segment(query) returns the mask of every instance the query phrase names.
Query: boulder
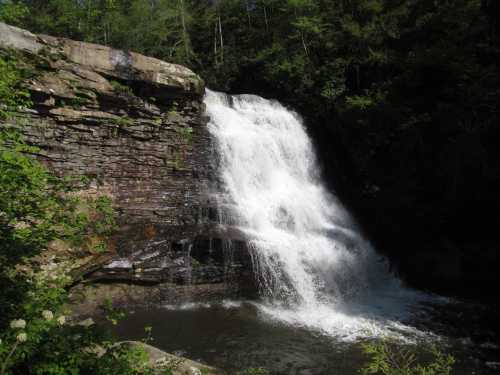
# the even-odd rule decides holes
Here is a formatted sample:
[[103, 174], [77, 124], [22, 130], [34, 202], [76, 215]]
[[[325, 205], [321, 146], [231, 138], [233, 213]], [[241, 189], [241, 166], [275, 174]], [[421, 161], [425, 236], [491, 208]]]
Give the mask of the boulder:
[[167, 353], [157, 348], [142, 342], [134, 341], [122, 341], [120, 345], [127, 345], [133, 347], [139, 347], [146, 351], [149, 357], [149, 365], [154, 368], [156, 368], [160, 371], [166, 371], [170, 370], [172, 375], [212, 375], [223, 374], [223, 372], [217, 369], [186, 358], [173, 355], [174, 354]]

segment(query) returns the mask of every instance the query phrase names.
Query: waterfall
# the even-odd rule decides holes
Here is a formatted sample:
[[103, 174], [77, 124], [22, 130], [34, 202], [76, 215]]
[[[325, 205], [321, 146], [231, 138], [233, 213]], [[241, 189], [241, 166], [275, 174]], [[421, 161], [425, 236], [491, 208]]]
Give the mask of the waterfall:
[[247, 236], [263, 298], [260, 306], [263, 312], [277, 319], [297, 325], [311, 327], [348, 339], [385, 332], [387, 327], [405, 330], [399, 322], [422, 295], [401, 286], [398, 280], [388, 271], [386, 262], [373, 249], [369, 242], [363, 238], [350, 215], [334, 195], [328, 192], [322, 184], [312, 144], [298, 115], [276, 102], [252, 95], [231, 96], [207, 90], [205, 100], [209, 122], [209, 130], [215, 141], [218, 157], [218, 168], [224, 191], [230, 202], [237, 226]]

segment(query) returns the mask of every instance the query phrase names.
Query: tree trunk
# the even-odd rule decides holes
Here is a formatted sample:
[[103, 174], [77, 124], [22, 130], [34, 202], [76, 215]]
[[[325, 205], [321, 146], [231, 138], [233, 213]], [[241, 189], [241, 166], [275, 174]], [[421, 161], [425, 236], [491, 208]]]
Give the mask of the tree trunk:
[[[308, 56], [308, 51], [306, 43], [302, 30], [299, 29], [299, 32], [303, 48], [306, 56]], [[298, 18], [297, 10], [295, 7], [294, 12], [296, 22]]]
[[265, 4], [263, 8], [264, 12], [264, 17], [266, 29], [266, 31], [269, 31], [269, 27], [268, 23], [267, 12]]
[[308, 51], [307, 47], [302, 31], [300, 31], [300, 34], [301, 38], [304, 51], [306, 56], [308, 56]]
[[224, 60], [224, 48], [222, 32], [221, 20], [220, 13], [218, 19], [219, 30], [220, 40], [221, 57], [221, 61], [223, 64]]
[[359, 64], [356, 64], [355, 68], [356, 74], [356, 82], [357, 88], [359, 91], [360, 85], [360, 69]]
[[246, 0], [246, 9], [248, 21], [248, 27], [251, 28], [251, 23], [250, 10], [248, 0]]
[[218, 64], [218, 59], [217, 52], [218, 54], [217, 47], [217, 22], [215, 22], [214, 25], [214, 63], [216, 67]]
[[184, 0], [179, 0], [182, 29], [182, 35], [185, 53], [186, 59], [189, 59], [189, 54], [188, 37], [186, 25], [185, 21], [184, 6]]

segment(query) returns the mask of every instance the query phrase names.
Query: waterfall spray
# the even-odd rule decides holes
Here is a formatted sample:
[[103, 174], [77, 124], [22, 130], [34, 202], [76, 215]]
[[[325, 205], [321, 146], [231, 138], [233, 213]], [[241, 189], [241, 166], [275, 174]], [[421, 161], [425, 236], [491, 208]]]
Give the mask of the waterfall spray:
[[419, 294], [402, 287], [398, 279], [391, 275], [384, 260], [361, 235], [352, 218], [334, 195], [328, 192], [321, 183], [313, 147], [299, 116], [277, 102], [250, 95], [231, 96], [207, 90], [205, 101], [210, 118], [209, 129], [215, 141], [219, 157], [219, 172], [225, 191], [232, 204], [234, 217], [238, 218], [237, 225], [247, 238], [264, 301], [262, 309], [276, 318], [298, 324], [316, 327], [326, 332], [353, 337], [361, 335], [363, 330], [380, 330], [378, 311], [382, 305], [385, 324], [389, 324], [391, 317], [405, 312], [408, 305], [419, 299]]

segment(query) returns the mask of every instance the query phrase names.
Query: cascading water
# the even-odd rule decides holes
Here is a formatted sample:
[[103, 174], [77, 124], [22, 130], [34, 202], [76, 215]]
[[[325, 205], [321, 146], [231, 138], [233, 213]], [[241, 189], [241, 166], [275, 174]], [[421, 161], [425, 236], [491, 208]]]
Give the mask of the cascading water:
[[273, 317], [293, 324], [316, 328], [345, 339], [383, 333], [390, 329], [410, 329], [398, 323], [409, 311], [409, 307], [425, 296], [401, 287], [397, 279], [390, 274], [384, 261], [361, 236], [350, 216], [334, 196], [328, 193], [321, 183], [312, 145], [298, 116], [278, 103], [251, 95], [232, 96], [207, 90], [205, 101], [210, 118], [209, 129], [217, 145], [220, 175], [238, 225], [248, 238], [256, 271], [265, 300], [259, 305], [263, 312]]

